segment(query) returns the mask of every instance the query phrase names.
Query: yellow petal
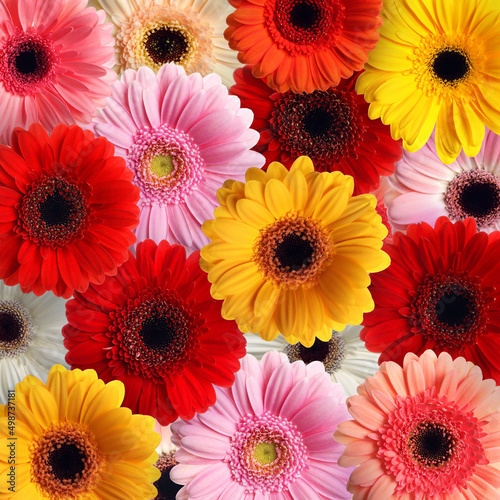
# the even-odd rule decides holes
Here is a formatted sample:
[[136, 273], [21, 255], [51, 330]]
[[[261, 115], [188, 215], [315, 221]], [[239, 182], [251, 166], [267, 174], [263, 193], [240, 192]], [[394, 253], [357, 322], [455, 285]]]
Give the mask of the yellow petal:
[[266, 174], [267, 182], [269, 182], [269, 180], [274, 179], [281, 181], [283, 180], [288, 172], [288, 170], [281, 163], [277, 162], [272, 162], [268, 166]]
[[312, 215], [313, 218], [320, 220], [326, 225], [330, 224], [338, 218], [345, 211], [349, 198], [348, 189], [344, 186], [338, 186], [327, 194], [325, 194], [318, 204]]
[[265, 191], [265, 197], [267, 206], [272, 215], [277, 219], [283, 216], [293, 209], [292, 199], [290, 193], [283, 183], [276, 179], [272, 179], [266, 184]]
[[31, 411], [42, 427], [47, 428], [50, 424], [52, 422], [59, 420], [59, 409], [53, 395], [44, 387], [36, 386], [32, 386], [29, 399]]
[[253, 246], [254, 242], [259, 236], [259, 232], [254, 228], [242, 222], [229, 219], [218, 219], [213, 222], [213, 229], [218, 236], [229, 243], [239, 246]]
[[290, 171], [298, 170], [302, 172], [304, 176], [314, 171], [314, 167], [313, 162], [309, 157], [305, 156], [300, 156], [295, 160], [290, 168]]
[[241, 220], [245, 223], [257, 229], [260, 229], [274, 222], [275, 218], [270, 211], [255, 201], [247, 199], [240, 199], [236, 205], [236, 209]]
[[355, 304], [355, 297], [354, 290], [350, 282], [349, 282], [339, 274], [331, 268], [327, 268], [319, 277], [319, 284], [326, 294], [333, 300], [343, 305], [350, 306]]
[[284, 179], [284, 183], [288, 189], [292, 198], [292, 203], [295, 209], [295, 210], [299, 211], [303, 210], [307, 202], [308, 194], [308, 188], [306, 179], [303, 172], [297, 169], [295, 169], [290, 171]]
[[248, 262], [236, 266], [226, 271], [217, 281], [213, 283], [213, 289], [215, 293], [225, 296], [239, 294], [244, 292], [250, 288], [253, 288], [259, 285], [263, 281], [254, 262]]
[[263, 206], [266, 206], [265, 195], [265, 183], [260, 182], [255, 180], [249, 180], [245, 186], [245, 196], [249, 199], [255, 201]]

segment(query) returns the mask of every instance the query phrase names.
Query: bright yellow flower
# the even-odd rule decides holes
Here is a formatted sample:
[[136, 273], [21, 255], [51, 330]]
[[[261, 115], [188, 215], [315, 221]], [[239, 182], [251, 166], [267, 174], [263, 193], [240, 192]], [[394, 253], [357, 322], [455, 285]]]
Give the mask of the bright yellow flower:
[[279, 162], [270, 163], [267, 172], [251, 167], [246, 174], [246, 183], [228, 180], [216, 193], [220, 204], [214, 213], [215, 219], [204, 222], [203, 230], [212, 241], [201, 250], [201, 266], [208, 274], [213, 298], [225, 300], [221, 311], [226, 319], [235, 319], [242, 331], [257, 332], [264, 340], [272, 340], [280, 333], [292, 344], [299, 342], [310, 347], [317, 336], [322, 341], [330, 340], [332, 329], [342, 330], [346, 324], [360, 324], [364, 312], [372, 311], [374, 304], [367, 288], [370, 283], [369, 273], [380, 271], [388, 267], [390, 260], [380, 248], [387, 231], [375, 209], [377, 199], [372, 195], [353, 196], [354, 179], [339, 172], [314, 172], [312, 161], [307, 157], [299, 157], [289, 171]]
[[160, 440], [159, 434], [153, 431], [154, 419], [148, 416], [132, 415], [129, 409], [120, 407], [124, 397], [124, 385], [117, 380], [106, 384], [98, 378], [94, 370], [79, 370], [67, 371], [62, 365], [56, 365], [50, 370], [46, 384], [31, 375], [16, 385], [15, 391], [9, 395], [8, 404], [0, 406], [0, 499], [109, 500], [113, 499], [142, 500], [156, 497], [156, 489], [151, 483], [158, 479], [160, 472], [154, 466], [157, 456], [155, 449]]
[[500, 135], [500, 73], [499, 54], [500, 26], [498, 5], [495, 0], [452, 1], [448, 0], [386, 0], [382, 14], [385, 18], [380, 31], [380, 39], [375, 49], [371, 51], [364, 72], [358, 79], [356, 89], [370, 104], [369, 115], [372, 119], [380, 117], [385, 124], [390, 124], [393, 137], [403, 139], [404, 148], [411, 152], [417, 151], [427, 142], [435, 126], [437, 152], [443, 162], [451, 164], [463, 148], [467, 156], [476, 156], [480, 150], [486, 126]]

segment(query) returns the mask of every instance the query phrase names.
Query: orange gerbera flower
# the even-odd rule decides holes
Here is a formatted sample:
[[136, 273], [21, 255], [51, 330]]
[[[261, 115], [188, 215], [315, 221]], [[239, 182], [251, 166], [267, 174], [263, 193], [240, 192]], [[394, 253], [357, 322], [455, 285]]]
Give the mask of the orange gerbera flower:
[[356, 71], [361, 70], [368, 58], [368, 52], [374, 48], [379, 38], [378, 29], [382, 23], [380, 15], [382, 0], [228, 0], [237, 10], [226, 18], [229, 26], [224, 35], [232, 49], [239, 51], [238, 58], [240, 62], [252, 65], [254, 77], [266, 79], [269, 86], [283, 93], [290, 88], [295, 92], [311, 92], [316, 89], [325, 90], [338, 84], [341, 78], [348, 78]]

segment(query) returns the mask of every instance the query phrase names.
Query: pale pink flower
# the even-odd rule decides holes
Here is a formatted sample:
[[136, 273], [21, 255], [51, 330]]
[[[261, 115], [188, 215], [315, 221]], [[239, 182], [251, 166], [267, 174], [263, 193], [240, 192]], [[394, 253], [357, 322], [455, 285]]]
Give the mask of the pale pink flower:
[[112, 24], [103, 22], [106, 14], [102, 11], [96, 12], [94, 8], [86, 8], [87, 0], [0, 0], [0, 107], [2, 111], [0, 130], [0, 142], [8, 143], [13, 127], [27, 128], [32, 122], [39, 122], [49, 131], [58, 124], [90, 123], [98, 108], [103, 107], [110, 92], [110, 85], [117, 78], [113, 69], [114, 59], [113, 38], [111, 34]]
[[199, 249], [209, 241], [200, 228], [205, 220], [212, 218], [217, 205], [216, 192], [228, 178], [243, 181], [247, 167], [261, 167], [264, 163], [264, 157], [251, 149], [258, 141], [258, 133], [250, 128], [254, 115], [249, 109], [241, 109], [239, 99], [229, 95], [219, 76], [212, 74], [202, 78], [198, 73], [187, 75], [181, 66], [170, 63], [161, 67], [156, 75], [149, 67], [125, 71], [120, 81], [113, 85], [112, 93], [102, 114], [103, 119], [95, 120], [95, 134], [104, 136], [115, 145], [116, 154], [125, 158], [128, 166], [134, 173], [134, 182], [141, 190], [141, 221], [136, 231], [138, 241], [150, 238], [158, 242], [163, 239], [189, 247]]
[[431, 350], [427, 350], [419, 357], [411, 352], [405, 355], [403, 367], [391, 361], [382, 363], [379, 371], [358, 387], [358, 394], [347, 399], [348, 409], [354, 419], [339, 424], [335, 437], [339, 443], [347, 445], [338, 463], [345, 467], [357, 466], [350, 476], [348, 490], [353, 493], [353, 500], [371, 499], [382, 500], [461, 500], [500, 499], [500, 453], [500, 390], [492, 379], [483, 380], [480, 368], [462, 357], [453, 360], [445, 351], [438, 356]]
[[488, 129], [477, 157], [467, 157], [463, 151], [452, 164], [444, 164], [437, 155], [433, 134], [427, 143], [419, 151], [412, 153], [404, 152], [402, 160], [397, 163], [395, 173], [389, 179], [392, 188], [386, 196], [385, 200], [388, 210], [389, 219], [396, 229], [403, 230], [411, 223], [426, 222], [433, 226], [439, 216], [448, 216], [453, 222], [471, 217], [475, 219], [479, 230], [489, 232], [500, 229], [500, 137]]
[[197, 415], [190, 421], [179, 420], [172, 425], [173, 441], [179, 448], [175, 457], [180, 463], [171, 470], [171, 478], [177, 483], [185, 485], [176, 496], [177, 500], [240, 500], [288, 499], [330, 500], [351, 498], [345, 487], [349, 472], [337, 466], [337, 460], [343, 449], [332, 437], [337, 425], [347, 416], [342, 387], [332, 382], [321, 363], [313, 362], [307, 365], [299, 361], [290, 364], [285, 354], [270, 350], [259, 363], [251, 354], [241, 360], [242, 367], [232, 388], [216, 388], [217, 402], [206, 413]]

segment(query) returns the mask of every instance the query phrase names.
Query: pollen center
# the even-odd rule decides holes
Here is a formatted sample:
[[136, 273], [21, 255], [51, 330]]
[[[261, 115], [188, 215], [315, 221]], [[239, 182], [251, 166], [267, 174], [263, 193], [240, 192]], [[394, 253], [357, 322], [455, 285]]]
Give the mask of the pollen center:
[[173, 160], [170, 155], [164, 155], [160, 154], [155, 157], [151, 160], [150, 167], [151, 171], [159, 177], [163, 177], [171, 174], [175, 168]]
[[254, 452], [254, 457], [260, 464], [265, 465], [269, 464], [273, 462], [277, 459], [278, 455], [276, 450], [276, 446], [274, 443], [262, 442], [255, 447]]

